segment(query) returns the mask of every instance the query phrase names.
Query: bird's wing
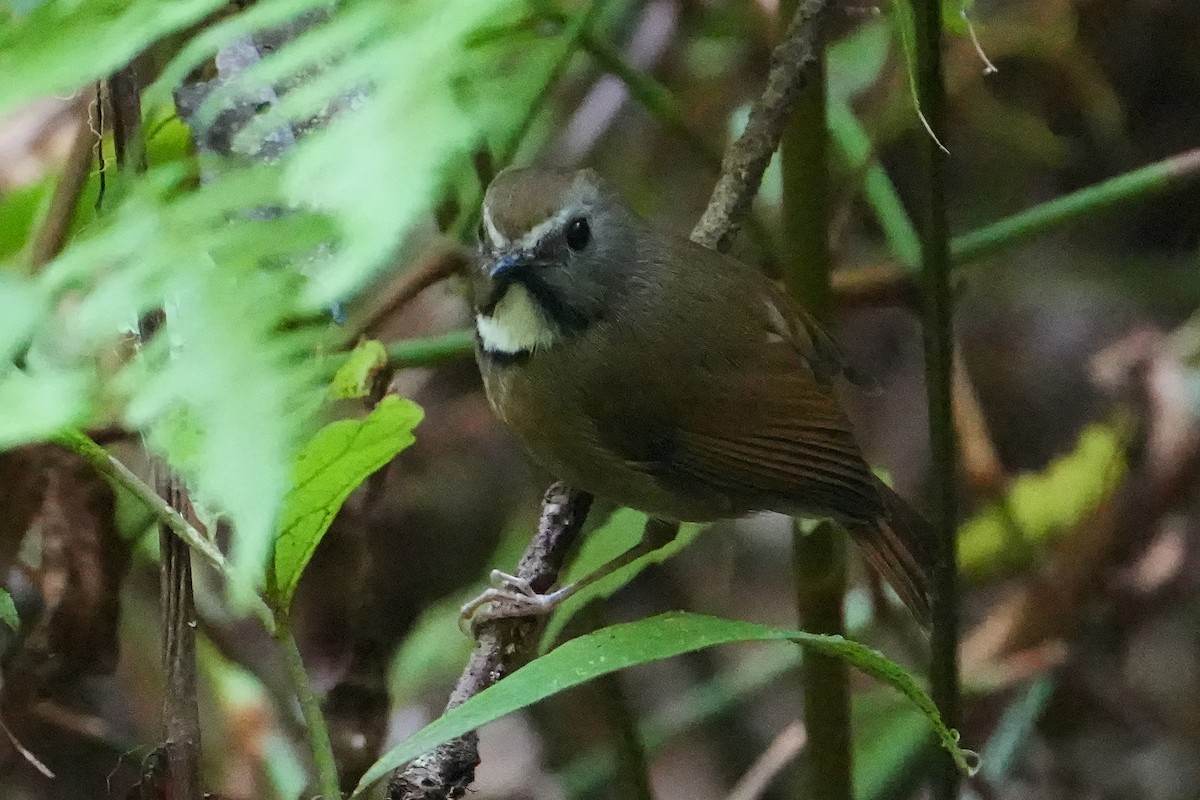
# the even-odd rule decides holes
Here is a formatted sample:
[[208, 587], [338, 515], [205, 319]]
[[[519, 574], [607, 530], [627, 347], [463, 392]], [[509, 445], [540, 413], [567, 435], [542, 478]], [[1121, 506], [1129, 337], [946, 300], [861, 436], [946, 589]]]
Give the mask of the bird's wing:
[[680, 383], [659, 389], [655, 403], [641, 405], [670, 412], [601, 421], [600, 431], [631, 466], [654, 477], [664, 488], [696, 494], [709, 490], [730, 500], [732, 507], [741, 510], [769, 510], [831, 516], [844, 521], [869, 520], [881, 512], [881, 503], [873, 474], [863, 459], [831, 386], [815, 374], [813, 368], [787, 340], [758, 346], [743, 358], [711, 361], [704, 370], [689, 371]]

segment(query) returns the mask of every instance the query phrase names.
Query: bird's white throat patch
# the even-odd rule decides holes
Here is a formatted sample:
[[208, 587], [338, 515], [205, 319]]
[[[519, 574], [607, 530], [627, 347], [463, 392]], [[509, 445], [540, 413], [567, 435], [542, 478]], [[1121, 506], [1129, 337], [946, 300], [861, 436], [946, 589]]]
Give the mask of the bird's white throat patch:
[[525, 287], [519, 283], [514, 283], [507, 290], [490, 315], [476, 314], [476, 326], [484, 350], [512, 355], [529, 352], [555, 344], [559, 336], [557, 330]]

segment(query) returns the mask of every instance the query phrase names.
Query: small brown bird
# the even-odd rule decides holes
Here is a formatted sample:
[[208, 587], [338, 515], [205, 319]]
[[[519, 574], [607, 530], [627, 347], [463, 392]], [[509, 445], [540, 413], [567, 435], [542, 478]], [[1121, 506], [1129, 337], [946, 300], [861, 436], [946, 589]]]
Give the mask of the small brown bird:
[[[569, 485], [667, 522], [708, 521], [763, 511], [833, 519], [848, 529], [870, 562], [923, 622], [928, 618], [924, 520], [902, 499], [876, 478], [862, 457], [832, 383], [845, 372], [837, 346], [819, 325], [759, 271], [682, 237], [655, 229], [626, 208], [590, 169], [572, 172], [520, 167], [499, 173], [486, 191], [480, 235], [480, 270], [472, 277], [477, 329], [477, 356], [489, 400], [500, 418], [515, 431], [536, 462]], [[503, 595], [529, 594], [526, 586]], [[561, 599], [563, 591], [537, 599]]]

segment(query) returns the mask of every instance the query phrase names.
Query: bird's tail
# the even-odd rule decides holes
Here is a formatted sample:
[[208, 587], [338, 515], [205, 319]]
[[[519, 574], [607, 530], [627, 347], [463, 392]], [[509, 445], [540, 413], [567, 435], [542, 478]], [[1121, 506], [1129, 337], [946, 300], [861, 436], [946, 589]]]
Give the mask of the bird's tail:
[[870, 566], [889, 583], [917, 619], [928, 629], [931, 620], [930, 593], [928, 570], [931, 561], [932, 531], [928, 523], [912, 506], [889, 487], [879, 481], [878, 487], [885, 511], [873, 521], [849, 526], [850, 533], [863, 552]]

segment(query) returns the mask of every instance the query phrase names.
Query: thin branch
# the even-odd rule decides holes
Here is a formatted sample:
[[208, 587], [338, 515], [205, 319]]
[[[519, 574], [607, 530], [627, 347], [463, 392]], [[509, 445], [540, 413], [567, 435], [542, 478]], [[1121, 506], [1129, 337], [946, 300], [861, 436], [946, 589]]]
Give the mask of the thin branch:
[[359, 316], [346, 324], [342, 344], [352, 348], [360, 338], [373, 336], [384, 321], [394, 315], [424, 290], [461, 271], [468, 265], [469, 259], [463, 248], [448, 242], [414, 266], [405, 270], [385, 290], [379, 300]]
[[[201, 800], [203, 792], [200, 770], [201, 736], [197, 691], [196, 617], [190, 547], [168, 524], [160, 523], [160, 599], [162, 618], [162, 658], [165, 680], [162, 714], [162, 743], [159, 748], [165, 754], [170, 795], [181, 800]], [[131, 63], [113, 74], [107, 81], [108, 97], [113, 113], [112, 126], [117, 165], [123, 176], [144, 173], [147, 169], [145, 141], [142, 131], [141, 88], [135, 64]], [[175, 511], [182, 511], [190, 504], [183, 483], [160, 456], [151, 454], [150, 461], [156, 494]], [[153, 337], [165, 319], [163, 309], [157, 309], [139, 320], [139, 340], [144, 345]]]
[[770, 70], [765, 88], [751, 108], [745, 131], [728, 149], [722, 162], [722, 170], [707, 208], [692, 232], [692, 240], [725, 253], [729, 249], [740, 225], [747, 215], [766, 168], [781, 138], [798, 93], [808, 74], [804, 68], [815, 60], [827, 0], [802, 0], [782, 42], [773, 50]]
[[[783, 190], [783, 249], [791, 263], [785, 263], [784, 278], [790, 294], [813, 315], [827, 322], [833, 308], [830, 278], [832, 259], [829, 244], [828, 142], [824, 44], [818, 40], [816, 57], [805, 70], [810, 78], [798, 93], [797, 111], [787, 124], [780, 148]], [[801, 788], [801, 796], [813, 800], [850, 800], [853, 793], [849, 679], [848, 666], [843, 659], [811, 652], [800, 669], [805, 723], [809, 740], [807, 757], [808, 775]], [[828, 522], [810, 526], [798, 520], [793, 522], [793, 568], [798, 615], [801, 628], [814, 633], [844, 635], [843, 604], [846, 585], [845, 532]], [[780, 5], [781, 16], [796, 8], [796, 0], [787, 0]]]
[[[546, 592], [555, 584], [569, 554], [578, 541], [591, 504], [591, 496], [556, 483], [546, 492], [537, 534], [519, 563], [516, 574], [536, 591]], [[447, 709], [453, 709], [508, 674], [516, 660], [536, 648], [541, 621], [528, 617], [497, 619], [481, 625], [475, 648], [447, 704]], [[433, 800], [460, 796], [474, 780], [474, 770], [479, 762], [477, 734], [472, 733], [442, 745], [392, 775], [387, 792], [388, 800]]]
[[91, 105], [95, 98], [94, 91], [83, 91], [76, 110], [79, 120], [71, 148], [45, 217], [31, 246], [28, 263], [31, 271], [35, 272], [58, 255], [64, 246], [78, 205], [86, 185], [94, 154], [94, 148], [99, 138], [90, 119]]
[[[936, 135], [920, 142], [923, 159], [922, 182], [916, 218], [921, 242], [923, 289], [923, 323], [929, 422], [934, 488], [932, 521], [936, 538], [933, 572], [933, 622], [930, 674], [932, 693], [944, 721], [952, 728], [958, 728], [960, 715], [958, 652], [958, 601], [956, 526], [956, 452], [952, 397], [953, 355], [953, 296], [950, 279], [951, 263], [945, 187], [946, 150]], [[942, 71], [942, 12], [940, 0], [916, 0], [912, 5], [915, 23], [917, 64], [916, 77], [922, 116], [934, 133], [946, 137], [945, 90]], [[956, 800], [961, 776], [951, 759], [938, 756], [931, 784], [935, 800]]]
[[726, 800], [757, 800], [762, 797], [779, 773], [803, 751], [807, 741], [805, 727], [800, 722], [793, 722], [781, 731], [776, 738], [738, 782]]

